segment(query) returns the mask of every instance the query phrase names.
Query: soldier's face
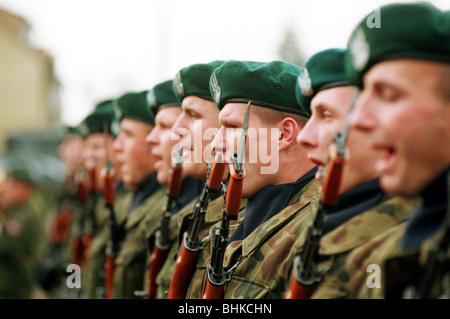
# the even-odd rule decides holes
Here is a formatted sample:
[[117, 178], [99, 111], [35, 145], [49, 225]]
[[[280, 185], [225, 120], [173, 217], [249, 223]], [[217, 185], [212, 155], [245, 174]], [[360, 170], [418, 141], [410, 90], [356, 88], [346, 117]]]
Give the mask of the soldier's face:
[[[344, 86], [324, 90], [317, 93], [311, 101], [312, 116], [307, 123], [298, 136], [298, 140], [308, 153], [308, 159], [319, 166], [326, 166], [330, 159], [330, 146], [333, 141], [333, 137], [335, 133], [341, 132], [344, 128], [351, 102], [354, 88], [350, 86]], [[354, 132], [350, 130], [348, 136], [346, 146], [347, 158], [341, 183], [339, 193], [341, 194], [355, 187], [376, 177], [377, 173], [374, 165], [376, 160], [381, 156], [381, 152], [374, 150], [369, 147], [369, 141], [364, 135], [359, 132]], [[323, 178], [319, 169], [316, 176], [317, 179]]]
[[94, 133], [89, 135], [86, 139], [85, 146], [81, 154], [83, 161], [84, 166], [89, 170], [91, 169], [95, 170], [96, 178], [96, 189], [102, 189], [103, 185], [101, 175], [101, 169], [106, 166], [106, 156], [108, 156], [108, 159], [114, 161], [114, 153], [112, 147], [113, 137], [107, 133], [106, 138], [104, 133]]
[[450, 102], [439, 93], [438, 86], [443, 72], [447, 72], [447, 82], [450, 68], [442, 64], [426, 61], [401, 59], [382, 62], [375, 65], [364, 76], [364, 89], [361, 93], [360, 102], [354, 113], [353, 124], [355, 129], [371, 136], [374, 140], [373, 148], [382, 151], [384, 155], [377, 163], [377, 168], [381, 175], [381, 185], [388, 193], [410, 196], [416, 195], [442, 172], [450, 163]]
[[181, 107], [167, 107], [160, 110], [155, 117], [155, 127], [147, 137], [145, 142], [152, 144], [152, 155], [156, 158], [155, 167], [157, 174], [157, 179], [160, 184], [169, 184], [170, 172], [172, 165], [172, 153], [174, 146], [178, 144], [178, 140], [174, 138], [172, 128], [181, 112]]
[[[278, 158], [278, 132], [272, 135], [267, 123], [260, 118], [258, 114], [250, 110], [248, 129], [244, 156], [243, 161], [246, 174], [243, 184], [243, 189], [242, 198], [248, 198], [264, 187], [271, 184], [279, 165]], [[238, 151], [241, 142], [241, 138], [243, 131], [243, 126], [247, 103], [227, 103], [221, 111], [218, 119], [222, 126], [213, 141], [212, 146], [215, 151], [221, 153], [225, 162], [230, 163], [231, 154]], [[277, 168], [268, 174], [264, 174], [263, 166], [267, 168], [266, 160], [268, 156], [262, 156], [269, 153], [271, 161], [276, 161], [276, 163], [269, 163]], [[254, 108], [259, 106], [250, 106]]]
[[84, 148], [84, 141], [82, 137], [78, 135], [70, 134], [63, 141], [59, 146], [58, 149], [59, 154], [66, 168], [67, 173], [69, 174], [73, 173], [80, 167], [81, 163], [81, 159], [80, 155]]
[[116, 152], [116, 160], [118, 163], [121, 170], [121, 176], [124, 183], [128, 188], [135, 189], [137, 185], [143, 181], [150, 174], [155, 171], [154, 167], [155, 159], [151, 153], [153, 147], [144, 140], [153, 128], [152, 125], [132, 119], [124, 118], [120, 124], [121, 131], [113, 144], [114, 151]]
[[213, 102], [194, 96], [187, 96], [182, 103], [182, 111], [173, 127], [173, 131], [182, 138], [181, 143], [183, 150], [183, 170], [189, 175], [201, 180], [206, 180], [206, 162], [212, 162], [211, 147], [210, 145], [219, 127], [218, 118], [219, 111]]

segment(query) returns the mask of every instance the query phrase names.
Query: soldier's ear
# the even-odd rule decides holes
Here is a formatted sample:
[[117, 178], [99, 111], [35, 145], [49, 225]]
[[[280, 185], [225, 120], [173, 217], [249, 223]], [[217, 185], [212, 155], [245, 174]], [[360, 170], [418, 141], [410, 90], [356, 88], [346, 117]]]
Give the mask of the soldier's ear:
[[299, 127], [297, 123], [293, 118], [288, 117], [283, 119], [280, 123], [279, 128], [279, 149], [282, 150], [288, 148], [292, 143], [296, 144], [296, 138], [299, 132]]

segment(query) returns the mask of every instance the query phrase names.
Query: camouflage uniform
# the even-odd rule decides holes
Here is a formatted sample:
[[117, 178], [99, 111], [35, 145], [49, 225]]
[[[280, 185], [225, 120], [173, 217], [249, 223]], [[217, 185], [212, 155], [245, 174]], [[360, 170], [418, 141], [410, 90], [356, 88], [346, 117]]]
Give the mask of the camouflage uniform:
[[[175, 264], [175, 259], [179, 249], [178, 240], [178, 234], [182, 216], [183, 216], [185, 211], [189, 212], [193, 207], [204, 186], [204, 182], [186, 175], [181, 182], [179, 194], [174, 203], [169, 224], [169, 242], [170, 246], [168, 254], [160, 271], [157, 278], [156, 283], [158, 287], [157, 299], [161, 299], [166, 297], [170, 284]], [[160, 213], [161, 217], [156, 221], [158, 222], [155, 226], [155, 221], [151, 220], [146, 220], [146, 238], [148, 257], [147, 264], [145, 268], [144, 287], [148, 287], [149, 283], [149, 271], [151, 264], [150, 258], [151, 259], [155, 242], [155, 236], [156, 232], [159, 228], [162, 217], [162, 213], [165, 211], [166, 207]], [[168, 200], [168, 196], [166, 196], [166, 203]], [[163, 275], [163, 273], [167, 273], [167, 275]]]
[[286, 286], [290, 268], [294, 255], [293, 246], [298, 237], [303, 233], [308, 223], [312, 218], [313, 210], [311, 204], [311, 199], [318, 195], [320, 183], [313, 179], [293, 197], [287, 207], [260, 226], [243, 240], [234, 241], [226, 248], [224, 263], [225, 269], [231, 269], [231, 280], [225, 285], [224, 299], [241, 298], [249, 299], [272, 298], [281, 298]]
[[325, 269], [323, 279], [315, 289], [311, 298], [356, 298], [358, 290], [365, 286], [368, 274], [367, 267], [375, 262], [370, 261], [375, 256], [386, 253], [381, 249], [385, 240], [402, 228], [416, 202], [415, 200], [407, 200], [401, 197], [392, 197], [372, 208], [350, 219], [328, 233], [321, 239], [319, 253], [319, 262], [318, 269]]
[[[109, 209], [105, 207], [103, 201], [99, 201], [96, 206], [95, 212], [97, 224], [97, 230], [89, 248], [88, 255], [89, 262], [87, 272], [87, 291], [86, 289], [87, 298], [104, 298], [105, 294], [105, 251], [108, 240], [111, 238], [111, 231], [108, 221], [110, 213]], [[127, 214], [132, 198], [132, 192], [123, 188], [121, 191], [117, 193], [114, 203], [114, 212], [117, 225], [122, 228], [127, 216]]]
[[42, 208], [35, 204], [40, 200], [35, 201], [40, 195], [35, 191], [28, 203], [19, 205], [9, 206], [4, 211], [0, 211], [0, 298], [32, 298], [36, 297], [35, 293], [39, 291], [38, 286], [38, 279], [35, 275], [36, 267], [42, 252], [42, 248], [44, 231], [42, 222], [39, 218], [42, 213]]
[[[397, 254], [390, 258], [386, 257], [380, 260], [385, 262], [383, 270], [385, 271], [385, 280], [383, 288], [376, 297], [389, 299], [408, 298], [431, 298], [450, 299], [450, 251], [448, 243], [449, 229], [447, 229], [447, 237], [443, 238], [444, 232], [443, 228], [441, 232], [424, 241], [419, 249], [411, 249]], [[364, 299], [367, 295], [373, 299], [374, 292], [366, 290], [359, 293]], [[425, 293], [424, 283], [429, 286], [429, 291]], [[441, 248], [441, 253], [436, 252], [438, 245], [442, 245]], [[441, 242], [442, 238], [447, 241], [446, 248], [444, 242]], [[397, 236], [399, 243], [401, 238]], [[433, 267], [433, 261], [435, 262]]]
[[145, 235], [146, 223], [153, 223], [156, 225], [166, 200], [167, 187], [161, 186], [128, 215], [125, 223], [124, 230], [126, 234], [118, 255], [115, 261], [114, 280], [114, 298], [135, 298], [134, 293], [135, 290], [141, 290], [144, 280], [144, 275], [147, 256], [146, 252], [147, 246]]
[[[220, 227], [224, 202], [223, 195], [209, 204], [206, 216], [205, 217], [205, 223], [203, 229], [203, 233], [200, 238], [203, 238], [204, 247], [199, 254], [197, 261], [196, 270], [191, 280], [191, 282], [186, 295], [186, 298], [191, 299], [201, 299], [203, 296], [203, 289], [205, 285], [205, 280], [207, 280], [206, 267], [211, 258], [212, 247], [214, 242], [213, 237], [216, 229]], [[242, 199], [238, 217], [240, 221], [243, 217], [247, 200]], [[229, 236], [231, 236], [237, 227], [237, 224], [233, 225], [230, 225]], [[205, 232], [209, 229], [209, 233]]]
[[[196, 199], [194, 200], [172, 216], [169, 226], [170, 236], [170, 240], [173, 244], [170, 246], [168, 254], [166, 260], [163, 265], [156, 279], [156, 283], [158, 286], [157, 299], [165, 299], [169, 288], [175, 266], [175, 260], [179, 250], [179, 245], [178, 230], [180, 226], [182, 218], [186, 211], [189, 212], [193, 207], [195, 205]], [[147, 227], [147, 232], [146, 237], [148, 238], [147, 242], [149, 242], [151, 237], [154, 243], [154, 237], [157, 227], [152, 224]], [[147, 261], [145, 282], [144, 283], [145, 287], [148, 287], [148, 270], [151, 262]]]

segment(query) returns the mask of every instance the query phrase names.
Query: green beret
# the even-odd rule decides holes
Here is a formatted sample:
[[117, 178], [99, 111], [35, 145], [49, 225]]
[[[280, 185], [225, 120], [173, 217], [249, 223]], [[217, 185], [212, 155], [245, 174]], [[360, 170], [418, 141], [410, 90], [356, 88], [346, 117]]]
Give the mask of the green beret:
[[279, 61], [265, 62], [241, 61], [229, 61], [214, 70], [210, 80], [210, 93], [220, 111], [227, 103], [235, 102], [246, 103], [251, 100], [252, 104], [277, 110], [297, 114], [307, 117], [310, 116], [301, 109], [296, 99], [295, 92], [296, 80], [302, 68], [291, 63]]
[[380, 7], [379, 16], [379, 27], [370, 24], [371, 14], [361, 21], [353, 31], [347, 45], [348, 51], [345, 61], [345, 66], [348, 79], [362, 89], [364, 73], [375, 64], [384, 61], [394, 59], [416, 59], [436, 61], [450, 64], [450, 11], [443, 12], [428, 3], [411, 3], [409, 4], [392, 4]]
[[103, 133], [105, 132], [114, 136], [117, 136], [118, 133], [117, 120], [115, 117], [112, 100], [107, 100], [101, 102], [97, 104], [93, 112], [88, 115], [82, 122], [78, 127], [78, 129], [81, 133], [82, 136], [86, 138], [89, 135], [95, 133]]
[[179, 101], [172, 88], [173, 84], [173, 80], [169, 80], [155, 85], [152, 89], [148, 91], [147, 98], [148, 103], [152, 111], [155, 115], [161, 109], [165, 107], [172, 106], [181, 106]]
[[79, 130], [78, 126], [67, 126], [63, 127], [63, 134], [62, 132], [63, 137], [70, 135], [82, 135], [80, 131]]
[[30, 182], [28, 183], [33, 183], [35, 182], [35, 178], [33, 174], [30, 170], [31, 169], [24, 167], [20, 167], [12, 166], [7, 168], [6, 169], [6, 173], [15, 180], [19, 181]]
[[146, 123], [151, 125], [155, 125], [154, 119], [154, 115], [148, 104], [147, 97], [148, 91], [143, 91], [141, 92], [129, 92], [124, 94], [114, 101], [113, 105], [116, 117], [120, 121], [124, 118], [132, 119]]
[[346, 77], [344, 63], [346, 49], [333, 48], [318, 52], [309, 58], [306, 62], [303, 69], [298, 77], [297, 84], [295, 88], [297, 100], [303, 110], [309, 114], [311, 113], [310, 103], [314, 96], [320, 91], [334, 87], [351, 85], [350, 84]]
[[209, 89], [209, 83], [210, 77], [215, 68], [223, 64], [223, 61], [213, 61], [206, 64], [195, 64], [184, 68], [179, 71], [176, 75], [173, 81], [173, 90], [177, 97], [180, 102], [187, 96], [194, 95], [207, 100], [212, 100]]

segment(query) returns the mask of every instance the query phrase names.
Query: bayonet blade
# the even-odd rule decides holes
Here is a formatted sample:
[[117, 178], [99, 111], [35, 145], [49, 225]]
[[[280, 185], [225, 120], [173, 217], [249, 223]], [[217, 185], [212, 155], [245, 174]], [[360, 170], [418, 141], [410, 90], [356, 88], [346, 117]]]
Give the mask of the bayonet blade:
[[237, 162], [240, 166], [242, 163], [242, 161], [245, 154], [245, 147], [248, 130], [249, 112], [251, 103], [249, 100], [247, 107], [244, 119], [242, 136], [241, 137], [238, 151], [237, 156]]

